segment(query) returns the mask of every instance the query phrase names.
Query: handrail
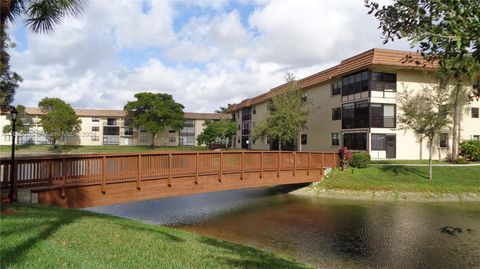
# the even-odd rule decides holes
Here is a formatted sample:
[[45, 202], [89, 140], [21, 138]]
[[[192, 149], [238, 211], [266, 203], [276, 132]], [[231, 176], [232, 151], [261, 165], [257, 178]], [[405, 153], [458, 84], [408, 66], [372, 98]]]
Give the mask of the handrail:
[[[220, 183], [226, 175], [238, 174], [240, 180], [248, 178], [248, 173], [257, 173], [257, 178], [261, 180], [269, 172], [274, 172], [277, 178], [289, 171], [291, 176], [295, 176], [302, 170], [306, 176], [323, 175], [323, 167], [328, 166], [337, 166], [338, 160], [338, 153], [332, 152], [253, 151], [191, 151], [179, 152], [167, 151], [166, 152], [124, 153], [92, 154], [41, 156], [27, 156], [16, 158], [17, 171], [14, 182], [15, 186], [19, 188], [42, 187], [51, 187], [60, 188], [63, 194], [66, 187], [82, 185], [100, 185], [103, 193], [108, 192], [108, 184], [130, 181], [134, 182], [137, 189], [141, 189], [142, 181], [154, 179], [166, 179], [167, 186], [174, 186], [175, 178], [186, 177], [194, 178], [191, 183], [199, 184], [201, 176], [216, 175]], [[8, 180], [11, 169], [7, 158], [1, 158], [0, 172], [2, 176], [2, 186], [8, 187]]]

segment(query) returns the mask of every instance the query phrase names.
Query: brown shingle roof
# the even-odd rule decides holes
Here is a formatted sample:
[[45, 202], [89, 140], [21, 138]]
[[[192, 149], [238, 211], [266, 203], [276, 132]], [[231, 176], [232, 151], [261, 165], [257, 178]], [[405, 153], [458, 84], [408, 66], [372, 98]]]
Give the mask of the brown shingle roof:
[[[124, 117], [128, 114], [125, 111], [121, 110], [99, 109], [74, 109], [78, 117]], [[205, 113], [185, 112], [184, 115], [186, 119], [199, 119], [212, 120], [224, 118], [230, 118], [231, 116], [226, 114], [212, 113]], [[41, 115], [45, 114], [38, 108], [32, 107], [27, 107], [25, 110], [26, 114], [35, 115]]]
[[[405, 56], [409, 55], [421, 62], [424, 62], [420, 54], [413, 52], [382, 49], [375, 48], [344, 60], [340, 64], [322, 71], [299, 80], [298, 81], [299, 86], [304, 89], [316, 86], [345, 74], [360, 70], [375, 65], [389, 66], [403, 68], [435, 68], [434, 64], [419, 65], [414, 62], [405, 62]], [[232, 112], [245, 107], [265, 102], [274, 96], [286, 90], [286, 84], [282, 84], [261, 95], [241, 101], [240, 103], [229, 106], [227, 112]]]

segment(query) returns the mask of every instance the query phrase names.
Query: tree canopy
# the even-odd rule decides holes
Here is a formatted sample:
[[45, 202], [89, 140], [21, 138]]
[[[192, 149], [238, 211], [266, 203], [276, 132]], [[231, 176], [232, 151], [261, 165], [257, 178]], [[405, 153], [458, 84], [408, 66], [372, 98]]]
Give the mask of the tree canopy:
[[471, 63], [461, 61], [471, 54], [473, 61], [480, 62], [480, 2], [476, 0], [459, 0], [455, 1], [433, 0], [412, 1], [408, 0], [394, 0], [392, 4], [383, 6], [370, 0], [365, 0], [366, 5], [379, 21], [385, 43], [399, 39], [405, 38], [411, 42], [412, 46], [417, 46], [424, 57], [430, 61], [437, 61], [442, 66], [446, 66], [466, 74]]
[[[17, 112], [16, 125], [15, 123], [16, 131], [16, 132], [23, 133], [28, 132], [29, 130], [29, 126], [28, 128], [27, 124], [30, 124], [29, 120], [26, 116], [25, 110], [25, 106], [21, 105], [17, 105], [16, 108]], [[12, 126], [13, 125], [10, 124], [3, 126], [3, 133], [11, 133], [12, 131]], [[11, 116], [9, 113], [7, 116], [7, 120], [11, 121]]]
[[448, 95], [444, 95], [443, 88], [437, 86], [437, 87], [424, 87], [421, 92], [414, 94], [409, 91], [401, 92], [398, 98], [399, 107], [401, 111], [398, 117], [399, 128], [405, 130], [411, 130], [422, 139], [427, 139], [427, 145], [429, 149], [429, 178], [432, 179], [432, 153], [434, 143], [442, 131], [446, 129], [451, 122], [449, 116], [451, 108], [449, 104]]
[[184, 107], [182, 104], [175, 102], [171, 94], [160, 93], [143, 92], [135, 94], [136, 101], [130, 101], [124, 106], [124, 110], [132, 115], [131, 127], [138, 128], [144, 128], [147, 132], [151, 134], [152, 140], [151, 147], [155, 146], [155, 138], [158, 133], [165, 130], [167, 127], [174, 130], [179, 130], [183, 127], [184, 121], [184, 113], [183, 111]]
[[214, 143], [222, 143], [228, 149], [228, 143], [231, 136], [235, 135], [236, 131], [236, 125], [233, 121], [226, 119], [222, 119], [218, 121], [212, 121], [208, 123], [206, 127], [202, 132], [197, 138], [198, 145], [204, 144], [208, 147]]
[[308, 112], [304, 103], [302, 100], [302, 92], [296, 81], [294, 76], [291, 73], [287, 73], [285, 77], [287, 83], [287, 87], [286, 91], [273, 97], [269, 103], [269, 115], [257, 125], [253, 131], [253, 139], [261, 138], [278, 139], [278, 148], [281, 150], [282, 143], [290, 142], [299, 137], [299, 134], [306, 125], [307, 121]]
[[81, 121], [75, 112], [73, 108], [62, 100], [58, 98], [43, 98], [38, 104], [39, 107], [44, 114], [40, 118], [43, 130], [52, 142], [54, 148], [57, 148], [57, 142], [59, 138], [63, 137], [72, 136], [79, 132], [81, 127]]

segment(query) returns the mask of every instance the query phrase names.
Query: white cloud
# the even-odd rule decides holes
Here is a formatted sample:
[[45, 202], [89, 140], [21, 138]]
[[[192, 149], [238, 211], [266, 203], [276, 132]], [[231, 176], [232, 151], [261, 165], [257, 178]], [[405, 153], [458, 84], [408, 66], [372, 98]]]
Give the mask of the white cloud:
[[[255, 9], [248, 19], [248, 25], [242, 25], [241, 13], [236, 10], [224, 11], [225, 1], [176, 2], [150, 1], [148, 13], [142, 12], [142, 1], [89, 1], [89, 7], [83, 15], [73, 18], [68, 18], [55, 28], [55, 33], [48, 35], [27, 34], [28, 48], [23, 52], [12, 51], [12, 68], [25, 78], [17, 94], [16, 102], [34, 107], [43, 97], [59, 97], [78, 107], [120, 108], [139, 91], [160, 91], [173, 94], [175, 99], [183, 103], [188, 111], [212, 111], [220, 106], [260, 94], [283, 82], [283, 76], [286, 71], [294, 72], [300, 78], [334, 65], [343, 59], [381, 44], [376, 21], [368, 14], [361, 1], [353, 0], [335, 1], [260, 1], [254, 4]], [[146, 48], [153, 48], [161, 54], [153, 53], [145, 60], [132, 69], [122, 65], [118, 55], [125, 49], [138, 52]], [[175, 33], [174, 21], [181, 16], [178, 5], [199, 10], [198, 15], [185, 19]], [[408, 48], [404, 43], [394, 43], [395, 47]], [[246, 0], [244, 4], [251, 4]]]

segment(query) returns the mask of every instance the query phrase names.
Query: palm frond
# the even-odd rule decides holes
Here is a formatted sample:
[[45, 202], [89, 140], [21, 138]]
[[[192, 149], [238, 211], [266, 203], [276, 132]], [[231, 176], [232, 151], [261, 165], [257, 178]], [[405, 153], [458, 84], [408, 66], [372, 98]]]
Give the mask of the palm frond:
[[33, 32], [40, 33], [45, 33], [53, 31], [54, 25], [59, 23], [63, 17], [68, 16], [74, 16], [80, 14], [84, 9], [86, 5], [86, 0], [30, 0], [26, 13], [27, 13], [27, 17], [26, 24]]
[[10, 0], [10, 1], [2, 3], [0, 9], [0, 19], [3, 23], [8, 21], [13, 23], [14, 22], [24, 13], [25, 9], [25, 4], [26, 0]]

